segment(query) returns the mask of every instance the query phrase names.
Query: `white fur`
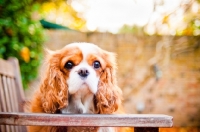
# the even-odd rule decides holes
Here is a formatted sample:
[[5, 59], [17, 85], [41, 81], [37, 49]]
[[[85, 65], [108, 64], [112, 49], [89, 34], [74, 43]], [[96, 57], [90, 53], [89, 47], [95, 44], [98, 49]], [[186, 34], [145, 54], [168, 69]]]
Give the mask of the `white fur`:
[[[80, 89], [83, 87], [88, 86], [89, 89], [94, 95], [97, 91], [97, 87], [99, 79], [99, 77], [97, 77], [95, 70], [90, 66], [87, 64], [86, 60], [83, 60], [79, 65], [75, 67], [70, 71], [69, 78], [67, 81], [69, 92], [70, 94], [74, 94], [75, 93]], [[79, 74], [78, 73], [79, 70], [84, 68], [87, 69], [89, 71], [89, 75], [85, 78], [81, 78]]]

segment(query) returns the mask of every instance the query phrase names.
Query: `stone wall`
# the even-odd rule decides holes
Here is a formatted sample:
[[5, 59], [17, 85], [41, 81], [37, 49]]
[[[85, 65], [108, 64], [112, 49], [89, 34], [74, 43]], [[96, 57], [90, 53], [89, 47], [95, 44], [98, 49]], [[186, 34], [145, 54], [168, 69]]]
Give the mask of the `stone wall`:
[[52, 50], [60, 49], [67, 44], [74, 42], [90, 42], [96, 44], [102, 48], [117, 53], [118, 55], [117, 59], [118, 67], [118, 82], [124, 93], [124, 107], [127, 113], [141, 113], [162, 114], [173, 115], [175, 126], [200, 126], [200, 37], [184, 36], [180, 37], [166, 36], [136, 36], [132, 34], [118, 34], [116, 35], [108, 33], [84, 33], [73, 31], [57, 31], [47, 30], [46, 32], [48, 39], [46, 47]]

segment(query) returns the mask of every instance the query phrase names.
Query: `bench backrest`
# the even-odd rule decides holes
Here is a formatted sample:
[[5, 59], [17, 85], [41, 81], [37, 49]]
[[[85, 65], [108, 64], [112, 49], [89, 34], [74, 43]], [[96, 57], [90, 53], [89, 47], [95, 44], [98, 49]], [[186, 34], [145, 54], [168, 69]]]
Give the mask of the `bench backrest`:
[[[1, 59], [0, 57], [0, 112], [23, 112], [24, 96], [24, 94], [21, 79], [19, 66], [18, 61], [16, 58], [10, 58], [7, 60]], [[0, 132], [19, 132], [26, 131], [26, 127], [24, 126], [19, 126], [5, 125], [1, 125], [0, 128]]]

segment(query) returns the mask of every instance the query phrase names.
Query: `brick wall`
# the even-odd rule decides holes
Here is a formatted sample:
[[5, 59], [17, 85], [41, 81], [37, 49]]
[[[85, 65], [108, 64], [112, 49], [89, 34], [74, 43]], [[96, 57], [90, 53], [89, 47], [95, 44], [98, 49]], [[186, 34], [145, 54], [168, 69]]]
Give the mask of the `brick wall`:
[[90, 42], [96, 44], [102, 48], [117, 53], [118, 55], [117, 59], [118, 67], [118, 82], [124, 93], [124, 106], [127, 113], [147, 113], [166, 114], [174, 116], [174, 126], [200, 126], [200, 37], [184, 36], [180, 37], [166, 36], [135, 36], [132, 34], [118, 34], [116, 35], [108, 33], [84, 33], [73, 31], [57, 31], [47, 30], [46, 32], [48, 39], [46, 47], [52, 50], [60, 49], [67, 44], [74, 42]]

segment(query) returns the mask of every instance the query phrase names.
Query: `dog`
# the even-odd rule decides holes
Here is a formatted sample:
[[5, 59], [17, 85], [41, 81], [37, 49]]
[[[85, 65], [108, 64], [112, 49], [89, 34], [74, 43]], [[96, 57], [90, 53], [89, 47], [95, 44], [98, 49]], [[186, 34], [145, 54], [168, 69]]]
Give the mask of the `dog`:
[[[31, 112], [38, 113], [49, 113], [53, 114], [58, 113], [63, 113], [82, 114], [86, 113], [91, 114], [112, 114], [117, 112], [119, 107], [121, 107], [122, 97], [122, 90], [118, 87], [116, 77], [116, 56], [114, 53], [106, 51], [91, 43], [72, 43], [67, 45], [63, 48], [59, 50], [55, 51], [50, 51], [46, 58], [45, 65], [47, 68], [39, 88], [34, 95], [33, 99], [31, 103]], [[69, 132], [73, 131], [106, 132], [113, 132], [120, 131], [120, 128], [110, 127], [71, 127], [49, 126], [29, 126], [29, 132]]]

